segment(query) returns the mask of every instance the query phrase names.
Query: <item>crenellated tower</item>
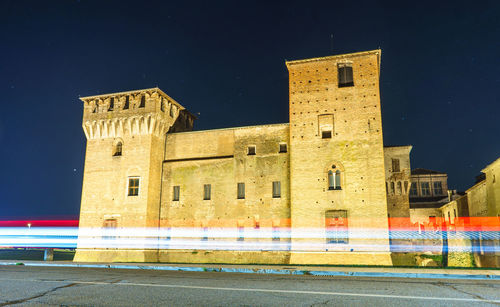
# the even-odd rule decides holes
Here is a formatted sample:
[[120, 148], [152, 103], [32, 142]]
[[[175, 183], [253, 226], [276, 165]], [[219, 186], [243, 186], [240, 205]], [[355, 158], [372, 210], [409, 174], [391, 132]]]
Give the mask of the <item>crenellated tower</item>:
[[[80, 98], [84, 105], [82, 126], [87, 139], [87, 143], [80, 215], [80, 231], [75, 261], [156, 261], [157, 253], [153, 241], [122, 245], [125, 240], [105, 240], [110, 237], [115, 238], [125, 231], [158, 227], [161, 183], [161, 167], [165, 150], [165, 138], [167, 132], [184, 131], [192, 130], [194, 118], [185, 108], [158, 88], [140, 90], [84, 97]], [[90, 229], [92, 235], [82, 235]], [[105, 234], [109, 230], [111, 235]]]

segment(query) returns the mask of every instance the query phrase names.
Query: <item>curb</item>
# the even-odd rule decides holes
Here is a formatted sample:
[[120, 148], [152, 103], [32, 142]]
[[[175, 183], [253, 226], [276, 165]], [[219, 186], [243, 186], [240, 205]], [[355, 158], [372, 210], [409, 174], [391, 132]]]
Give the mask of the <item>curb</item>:
[[260, 274], [295, 275], [326, 276], [355, 277], [404, 278], [437, 279], [462, 279], [485, 280], [500, 280], [500, 275], [480, 274], [453, 274], [431, 273], [413, 273], [391, 272], [376, 272], [342, 271], [318, 271], [300, 270], [278, 269], [259, 269], [237, 268], [227, 268], [221, 267], [217, 268], [205, 267], [185, 267], [169, 266], [139, 265], [107, 264], [86, 264], [70, 263], [64, 264], [58, 263], [0, 262], [0, 265], [11, 266], [19, 265], [26, 266], [53, 267], [69, 267], [92, 268], [123, 269], [153, 270], [170, 271], [199, 272], [245, 273]]

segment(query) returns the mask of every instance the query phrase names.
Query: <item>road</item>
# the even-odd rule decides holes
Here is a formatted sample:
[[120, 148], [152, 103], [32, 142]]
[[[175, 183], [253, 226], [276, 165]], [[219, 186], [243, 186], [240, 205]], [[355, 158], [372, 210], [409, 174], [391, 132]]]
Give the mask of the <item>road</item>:
[[500, 306], [500, 281], [415, 279], [298, 276], [228, 273], [103, 269], [57, 267], [0, 266], [0, 306], [16, 305], [22, 306], [212, 306], [385, 306]]

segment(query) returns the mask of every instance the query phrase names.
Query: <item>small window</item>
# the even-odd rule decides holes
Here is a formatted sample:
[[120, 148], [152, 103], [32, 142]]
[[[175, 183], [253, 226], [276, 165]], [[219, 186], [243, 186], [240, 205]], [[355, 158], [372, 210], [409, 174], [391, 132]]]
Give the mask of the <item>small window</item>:
[[348, 244], [348, 227], [347, 210], [330, 210], [325, 212], [325, 220], [326, 242], [328, 244]]
[[126, 96], [125, 103], [123, 109], [126, 110], [124, 109], [129, 109], [129, 96]]
[[211, 184], [204, 184], [204, 198], [202, 199], [206, 200], [210, 200], [211, 198]]
[[397, 191], [399, 195], [402, 195], [402, 185], [400, 181], [398, 181], [397, 184]]
[[287, 151], [287, 144], [283, 143], [280, 143], [279, 146], [279, 153], [286, 153]]
[[238, 236], [237, 241], [244, 241], [244, 227], [242, 226], [238, 226]]
[[394, 196], [395, 192], [395, 183], [393, 182], [390, 183], [391, 189], [391, 194], [393, 194]]
[[341, 63], [343, 64], [338, 64], [338, 87], [349, 87], [354, 86], [353, 77], [353, 71], [352, 66], [351, 64], [347, 64]]
[[404, 193], [407, 194], [408, 192], [408, 181], [404, 181]]
[[429, 182], [421, 182], [421, 195], [424, 196], [430, 196], [430, 189]]
[[138, 196], [139, 194], [139, 178], [135, 177], [131, 178], [129, 178], [128, 185], [128, 196]]
[[122, 142], [117, 142], [115, 146], [114, 145], [114, 149], [113, 156], [122, 156]]
[[443, 194], [442, 183], [439, 181], [435, 182], [433, 182], [433, 185], [434, 195], [441, 195]]
[[417, 189], [417, 185], [414, 181], [412, 184], [411, 182], [410, 195], [410, 196], [415, 197], [418, 195]]
[[249, 147], [248, 145], [247, 151], [247, 155], [255, 155], [256, 153], [256, 146], [254, 145], [250, 145]]
[[161, 111], [163, 112], [165, 111], [165, 107], [163, 97], [161, 97], [160, 106]]
[[245, 183], [238, 183], [237, 186], [237, 198], [240, 199], [244, 199], [245, 197]]
[[114, 98], [110, 98], [110, 102], [109, 106], [108, 111], [113, 111], [114, 109]]
[[272, 229], [272, 241], [280, 241], [280, 228], [277, 226], [273, 226]]
[[328, 190], [341, 190], [341, 174], [340, 170], [336, 169], [338, 170], [329, 170], [328, 173]]
[[141, 101], [139, 107], [140, 108], [144, 108], [145, 106], [145, 95], [142, 95], [141, 97]]
[[392, 171], [395, 172], [400, 172], [400, 160], [398, 159], [392, 159]]
[[332, 134], [331, 130], [323, 130], [321, 133], [321, 135], [323, 139], [332, 138]]
[[281, 196], [281, 185], [280, 181], [274, 181], [272, 184], [272, 190], [273, 198], [280, 198]]
[[179, 201], [180, 197], [180, 186], [173, 186], [173, 199], [171, 200], [175, 201]]

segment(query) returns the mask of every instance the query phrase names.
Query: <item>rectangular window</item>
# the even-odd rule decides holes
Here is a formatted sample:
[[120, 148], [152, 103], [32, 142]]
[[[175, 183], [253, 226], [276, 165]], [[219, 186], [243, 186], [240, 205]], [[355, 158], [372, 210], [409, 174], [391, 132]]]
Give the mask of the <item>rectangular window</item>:
[[354, 86], [353, 77], [353, 73], [352, 64], [344, 63], [340, 63], [342, 64], [338, 64], [338, 87], [349, 87]]
[[398, 159], [392, 159], [392, 171], [395, 172], [400, 172], [400, 160]]
[[114, 109], [114, 98], [110, 98], [110, 102], [109, 106], [108, 111], [113, 111]]
[[280, 181], [274, 181], [272, 184], [272, 190], [273, 198], [280, 198], [281, 196], [281, 186]]
[[333, 114], [321, 114], [319, 115], [318, 116], [318, 131], [322, 138], [332, 138], [333, 134], [334, 126], [334, 121]]
[[143, 95], [142, 94], [140, 103], [139, 108], [144, 108], [145, 106], [145, 96]]
[[124, 109], [129, 109], [129, 96], [126, 96], [125, 103], [123, 109], [126, 110]]
[[179, 201], [180, 197], [180, 186], [173, 186], [173, 199], [171, 200], [175, 201]]
[[398, 181], [397, 184], [397, 191], [399, 195], [402, 195], [402, 185], [400, 181]]
[[395, 183], [393, 182], [390, 183], [391, 189], [391, 194], [394, 195], [395, 193]]
[[244, 199], [245, 197], [245, 183], [238, 183], [237, 186], [237, 198], [240, 199]]
[[287, 144], [283, 143], [280, 143], [279, 146], [279, 153], [286, 153], [287, 151]]
[[139, 180], [141, 180], [137, 177], [130, 177], [128, 181], [128, 196], [138, 196], [139, 192]]
[[204, 198], [202, 199], [206, 200], [210, 200], [211, 198], [211, 184], [205, 184], [204, 187]]
[[250, 145], [249, 147], [248, 145], [247, 151], [247, 155], [255, 155], [256, 153], [256, 146], [254, 145]]
[[417, 189], [417, 185], [414, 181], [412, 184], [411, 182], [410, 195], [410, 196], [415, 197], [418, 195]]
[[326, 241], [327, 244], [348, 244], [348, 227], [347, 210], [330, 210], [325, 212], [325, 219]]
[[242, 226], [238, 226], [238, 237], [237, 241], [244, 241], [244, 227]]
[[441, 195], [443, 194], [442, 183], [439, 181], [435, 182], [433, 182], [433, 189], [434, 195]]
[[421, 182], [421, 195], [424, 196], [430, 196], [430, 189], [429, 182]]
[[278, 226], [273, 226], [272, 229], [272, 241], [280, 241], [280, 231]]

